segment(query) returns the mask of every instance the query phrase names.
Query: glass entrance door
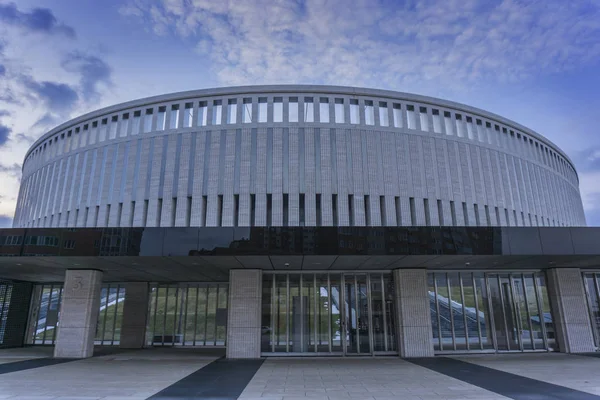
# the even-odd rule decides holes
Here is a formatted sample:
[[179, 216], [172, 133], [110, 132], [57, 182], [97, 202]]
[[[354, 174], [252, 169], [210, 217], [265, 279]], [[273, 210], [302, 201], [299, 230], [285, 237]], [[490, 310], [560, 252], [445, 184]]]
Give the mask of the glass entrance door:
[[303, 272], [301, 273], [275, 273], [263, 275], [262, 317], [262, 336], [261, 351], [267, 355], [275, 354], [286, 355], [296, 354], [309, 355], [348, 355], [397, 354], [397, 347], [395, 333], [395, 319], [393, 283], [390, 273], [319, 273]]
[[519, 351], [550, 350], [555, 346], [554, 331], [543, 273], [524, 273], [516, 272], [498, 273], [462, 272], [436, 272], [429, 275], [429, 291], [434, 343], [436, 351]]
[[344, 275], [344, 307], [343, 324], [344, 352], [348, 355], [369, 355], [373, 352], [371, 342], [372, 344], [370, 301], [366, 275]]

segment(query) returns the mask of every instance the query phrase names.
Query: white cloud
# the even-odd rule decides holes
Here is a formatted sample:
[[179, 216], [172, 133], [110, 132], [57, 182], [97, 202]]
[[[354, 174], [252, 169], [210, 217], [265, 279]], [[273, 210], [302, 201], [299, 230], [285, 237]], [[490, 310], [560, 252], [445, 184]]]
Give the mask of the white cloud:
[[600, 55], [600, 5], [590, 0], [532, 2], [521, 0], [491, 1], [487, 0], [407, 1], [401, 6], [397, 2], [366, 0], [350, 2], [343, 0], [308, 0], [304, 2], [293, 0], [217, 1], [203, 0], [161, 0], [163, 2], [136, 0], [124, 7], [123, 13], [140, 16], [151, 23], [155, 32], [162, 35], [175, 34], [184, 37], [194, 37], [198, 44], [195, 50], [212, 59], [214, 71], [222, 84], [305, 82], [387, 87], [426, 93], [442, 83], [449, 89], [467, 86], [483, 81], [516, 82], [537, 74], [568, 70], [596, 60]]

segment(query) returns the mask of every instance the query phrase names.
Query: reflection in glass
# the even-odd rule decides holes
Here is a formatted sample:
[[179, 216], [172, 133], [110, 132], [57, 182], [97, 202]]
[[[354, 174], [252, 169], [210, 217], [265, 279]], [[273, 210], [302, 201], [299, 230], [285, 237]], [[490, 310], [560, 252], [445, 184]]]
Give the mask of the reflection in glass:
[[341, 276], [338, 274], [329, 274], [330, 293], [329, 293], [331, 305], [330, 326], [330, 331], [331, 335], [330, 339], [332, 344], [330, 351], [334, 352], [338, 351], [342, 351], [342, 333], [341, 300]]
[[461, 350], [478, 350], [495, 349], [499, 351], [516, 351], [548, 349], [554, 341], [554, 331], [542, 274], [526, 273], [516, 273], [489, 274], [464, 272], [442, 273], [437, 272], [429, 274], [428, 283], [434, 347], [436, 351]]
[[475, 299], [477, 306], [478, 331], [481, 339], [480, 349], [493, 349], [494, 347], [493, 337], [491, 318], [489, 311], [488, 295], [485, 280], [483, 273], [474, 273], [473, 276], [475, 291]]
[[226, 329], [228, 284], [189, 283], [180, 285], [151, 285], [150, 297], [147, 344], [157, 346], [224, 346], [226, 342]]
[[584, 276], [588, 307], [592, 323], [592, 327], [596, 346], [599, 346], [600, 340], [600, 286], [598, 281], [600, 274], [596, 273], [586, 273]]
[[554, 327], [552, 314], [550, 309], [550, 305], [545, 278], [543, 274], [539, 274], [537, 277], [538, 294], [539, 298], [538, 302], [542, 310], [542, 314], [544, 317], [544, 324], [541, 326], [545, 329], [547, 337], [547, 347], [557, 349], [557, 345], [555, 337], [555, 331]]
[[[263, 274], [263, 306], [262, 311], [263, 331], [261, 348], [263, 352], [290, 353], [339, 353], [345, 351], [352, 354], [370, 354], [376, 352], [395, 351], [393, 295], [393, 283], [389, 274], [377, 274], [345, 275], [343, 286], [341, 274], [314, 273], [297, 273], [293, 274]], [[371, 326], [377, 326], [377, 345], [372, 345]]]

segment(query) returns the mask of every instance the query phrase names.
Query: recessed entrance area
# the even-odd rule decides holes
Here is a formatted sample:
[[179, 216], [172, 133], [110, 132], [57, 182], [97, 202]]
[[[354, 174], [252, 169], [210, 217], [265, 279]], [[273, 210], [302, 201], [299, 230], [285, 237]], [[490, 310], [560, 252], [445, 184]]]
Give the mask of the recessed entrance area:
[[352, 273], [306, 273], [263, 273], [262, 329], [261, 352], [265, 355], [326, 355], [330, 354], [351, 356], [397, 354], [395, 327], [392, 275], [388, 272]]

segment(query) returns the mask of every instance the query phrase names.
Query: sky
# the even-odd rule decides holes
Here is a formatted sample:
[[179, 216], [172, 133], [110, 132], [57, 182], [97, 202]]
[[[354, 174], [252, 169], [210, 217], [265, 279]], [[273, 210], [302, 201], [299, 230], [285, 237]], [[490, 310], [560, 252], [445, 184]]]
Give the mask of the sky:
[[588, 226], [600, 226], [600, 37], [600, 0], [291, 0], [19, 0], [15, 2], [0, 0], [0, 227], [11, 226], [18, 193], [23, 158], [30, 145], [44, 133], [63, 122], [88, 111], [137, 98], [178, 91], [233, 85], [291, 83], [359, 86], [415, 93], [460, 102], [502, 115], [532, 129], [554, 142], [573, 160], [579, 174], [581, 190]]

